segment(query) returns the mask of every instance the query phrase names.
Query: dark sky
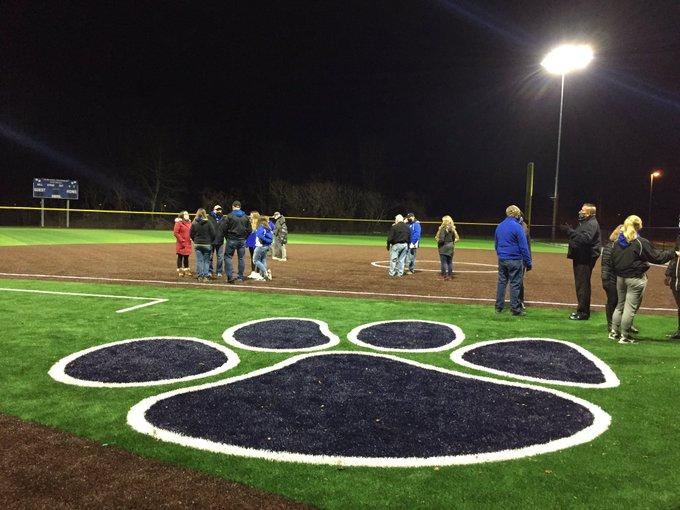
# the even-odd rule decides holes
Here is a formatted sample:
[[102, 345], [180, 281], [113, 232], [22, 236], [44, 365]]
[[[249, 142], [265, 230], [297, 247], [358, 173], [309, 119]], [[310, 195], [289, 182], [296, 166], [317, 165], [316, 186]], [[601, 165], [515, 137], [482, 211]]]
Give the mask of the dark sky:
[[163, 133], [175, 158], [186, 163], [188, 173], [181, 185], [189, 209], [206, 187], [218, 190], [247, 189], [246, 184], [280, 177], [297, 183], [314, 178], [374, 188], [392, 198], [409, 193], [421, 199], [428, 216], [450, 213], [460, 220], [497, 219], [509, 202], [523, 204], [526, 163], [536, 162], [535, 221], [548, 222], [551, 214], [559, 103], [559, 78], [546, 75], [538, 65], [546, 52], [560, 41], [590, 41], [597, 54], [589, 69], [567, 77], [560, 173], [561, 217], [573, 219], [582, 201], [595, 201], [609, 218], [634, 212], [646, 217], [651, 167], [663, 167], [665, 176], [654, 185], [655, 223], [673, 225], [680, 208], [680, 1], [449, 1], [445, 0], [226, 2], [34, 2], [7, 0], [0, 6], [0, 111], [1, 203], [31, 204], [30, 178], [116, 179], [116, 170], [132, 147], [142, 146], [151, 133]]

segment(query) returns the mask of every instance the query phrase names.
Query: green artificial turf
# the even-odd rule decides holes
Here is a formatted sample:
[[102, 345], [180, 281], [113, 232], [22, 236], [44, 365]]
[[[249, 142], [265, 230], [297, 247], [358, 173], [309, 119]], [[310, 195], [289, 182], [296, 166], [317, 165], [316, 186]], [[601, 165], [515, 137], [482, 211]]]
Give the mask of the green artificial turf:
[[[0, 246], [38, 245], [81, 244], [102, 244], [171, 243], [175, 241], [171, 231], [141, 230], [75, 229], [0, 227]], [[289, 244], [341, 245], [350, 246], [385, 246], [386, 235], [322, 234], [290, 233], [289, 238]], [[463, 238], [456, 246], [462, 249], [481, 249], [490, 250], [494, 249], [493, 239], [473, 238]], [[536, 252], [561, 253], [566, 253], [565, 245], [536, 241], [532, 241], [532, 250]], [[436, 242], [430, 237], [424, 237], [421, 242], [422, 247], [434, 247]]]
[[[595, 313], [588, 322], [568, 321], [564, 309], [529, 309], [526, 318], [494, 313], [491, 306], [299, 296], [216, 289], [140, 287], [1, 279], [0, 287], [168, 298], [168, 302], [121, 315], [114, 311], [140, 302], [109, 299], [2, 292], [4, 316], [0, 368], [0, 412], [8, 413], [130, 451], [244, 483], [325, 508], [672, 508], [680, 507], [680, 421], [677, 414], [680, 401], [680, 343], [661, 340], [675, 325], [675, 317], [641, 315], [636, 320], [643, 342], [623, 346], [606, 339], [603, 313]], [[162, 442], [135, 432], [125, 424], [129, 408], [145, 397], [180, 387], [214, 381], [268, 366], [294, 355], [237, 350], [242, 363], [227, 373], [198, 381], [140, 388], [101, 389], [70, 386], [53, 381], [47, 374], [51, 365], [64, 356], [88, 347], [128, 338], [162, 335], [194, 336], [220, 343], [222, 331], [231, 325], [272, 315], [306, 317], [324, 320], [343, 341], [334, 349], [358, 350], [345, 336], [356, 325], [379, 320], [415, 318], [449, 322], [461, 326], [467, 337], [463, 345], [483, 340], [527, 336], [569, 340], [585, 347], [610, 365], [622, 382], [620, 388], [585, 389], [562, 386], [557, 388], [597, 404], [612, 416], [611, 428], [592, 442], [560, 451], [512, 461], [434, 468], [346, 468], [265, 461], [211, 453]], [[435, 353], [409, 353], [402, 356], [441, 367], [488, 375], [453, 365], [447, 351]]]

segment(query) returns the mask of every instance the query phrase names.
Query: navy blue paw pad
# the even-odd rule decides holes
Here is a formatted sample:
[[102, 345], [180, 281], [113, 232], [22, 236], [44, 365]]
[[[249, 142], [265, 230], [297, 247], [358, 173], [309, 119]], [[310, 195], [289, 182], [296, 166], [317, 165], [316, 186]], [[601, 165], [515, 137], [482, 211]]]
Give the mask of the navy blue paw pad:
[[556, 390], [463, 374], [378, 353], [335, 352], [299, 355], [276, 365], [250, 374], [192, 388], [184, 388], [146, 399], [133, 407], [128, 414], [128, 423], [136, 430], [162, 440], [216, 452], [276, 460], [312, 463], [387, 467], [462, 464], [512, 459], [558, 450], [593, 440], [609, 427], [610, 416], [594, 404]]
[[327, 323], [318, 320], [303, 318], [276, 317], [251, 321], [234, 326], [226, 330], [223, 334], [224, 341], [232, 346], [244, 349], [259, 351], [298, 352], [313, 351], [327, 348], [339, 344], [339, 337], [330, 331]]
[[439, 322], [420, 320], [394, 320], [376, 322], [360, 325], [348, 333], [348, 339], [357, 345], [383, 351], [422, 352], [446, 350], [462, 343], [465, 338], [463, 331], [458, 326]]
[[195, 338], [175, 337], [150, 337], [131, 339], [97, 346], [69, 355], [58, 362], [49, 370], [49, 375], [58, 381], [81, 386], [109, 387], [154, 385], [195, 379], [221, 373], [239, 364], [239, 358], [234, 352], [221, 345]]
[[610, 367], [596, 356], [580, 346], [574, 343], [544, 338], [517, 338], [477, 343], [460, 349], [451, 353], [451, 359], [461, 365], [490, 372], [495, 374], [548, 383], [584, 387], [617, 387], [620, 381]]

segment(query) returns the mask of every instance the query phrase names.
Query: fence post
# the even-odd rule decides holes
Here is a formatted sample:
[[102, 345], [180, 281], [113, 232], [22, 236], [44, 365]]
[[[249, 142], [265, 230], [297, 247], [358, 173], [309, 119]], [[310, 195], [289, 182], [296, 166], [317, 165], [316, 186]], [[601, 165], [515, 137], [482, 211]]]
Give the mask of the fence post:
[[67, 199], [66, 202], [66, 228], [69, 228], [70, 224], [70, 200]]
[[44, 227], [44, 198], [41, 198], [41, 220], [40, 224], [41, 228]]

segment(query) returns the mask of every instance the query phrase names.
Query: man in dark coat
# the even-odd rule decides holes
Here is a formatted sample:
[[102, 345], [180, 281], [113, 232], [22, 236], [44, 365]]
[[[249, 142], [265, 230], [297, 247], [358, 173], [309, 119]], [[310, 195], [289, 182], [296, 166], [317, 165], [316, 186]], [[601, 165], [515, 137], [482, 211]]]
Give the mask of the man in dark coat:
[[579, 224], [575, 229], [566, 224], [563, 229], [569, 238], [568, 253], [567, 257], [573, 261], [573, 269], [578, 307], [576, 312], [571, 313], [569, 318], [573, 320], [589, 320], [590, 312], [591, 290], [591, 277], [594, 266], [601, 252], [601, 234], [599, 225], [596, 219], [596, 206], [585, 202], [579, 212], [578, 218]]
[[410, 231], [408, 226], [404, 222], [402, 214], [396, 215], [394, 224], [390, 228], [386, 245], [387, 249], [390, 253], [389, 269], [388, 273], [389, 277], [394, 278], [402, 277], [404, 273], [404, 269], [406, 257], [410, 240]]
[[[232, 210], [220, 224], [222, 236], [226, 238], [225, 256], [227, 279], [228, 283], [232, 284], [237, 281], [244, 282], [244, 267], [245, 241], [252, 231], [250, 220], [248, 216], [241, 210], [241, 202], [237, 200], [232, 203]], [[236, 250], [238, 261], [238, 278], [234, 278], [233, 273], [233, 265], [232, 258]]]
[[[678, 330], [668, 335], [670, 339], [676, 340], [680, 340], [680, 261], [677, 256], [669, 263], [666, 273], [666, 282], [670, 288], [678, 308], [677, 312], [678, 318]], [[676, 253], [680, 248], [680, 233], [677, 237], [675, 244]], [[678, 227], [680, 230], [680, 215], [678, 218]]]

